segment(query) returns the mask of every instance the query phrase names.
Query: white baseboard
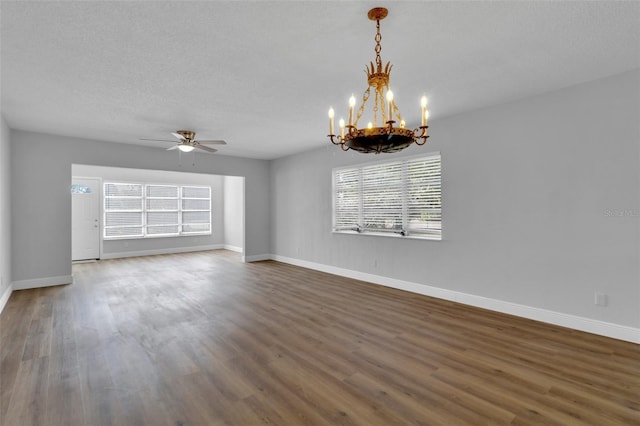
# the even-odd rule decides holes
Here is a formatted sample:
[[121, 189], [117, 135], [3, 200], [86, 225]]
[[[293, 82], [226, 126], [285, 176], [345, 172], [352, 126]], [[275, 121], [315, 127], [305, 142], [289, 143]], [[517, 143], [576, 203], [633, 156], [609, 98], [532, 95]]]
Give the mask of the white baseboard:
[[281, 262], [355, 279], [442, 299], [543, 322], [630, 342], [640, 344], [640, 329], [591, 319], [529, 306], [514, 303], [435, 287], [381, 276], [298, 259], [275, 255], [271, 255], [271, 259]]
[[247, 263], [259, 261], [270, 260], [274, 259], [274, 256], [270, 254], [260, 254], [262, 255], [244, 256], [243, 255], [242, 262]]
[[0, 314], [1, 314], [9, 299], [12, 293], [13, 289], [13, 285], [9, 283], [9, 286], [5, 289], [4, 293], [0, 296]]
[[184, 247], [180, 247], [146, 250], [124, 252], [104, 253], [102, 254], [101, 259], [112, 259], [132, 257], [146, 256], [167, 254], [171, 254], [192, 252], [222, 249], [226, 248], [224, 244], [217, 244], [213, 245], [198, 246]]
[[222, 247], [226, 250], [235, 251], [233, 252], [243, 253], [243, 249], [244, 248], [231, 245], [229, 245], [226, 244]]
[[69, 284], [73, 283], [73, 275], [66, 275], [65, 276], [47, 277], [43, 278], [14, 281], [12, 285], [13, 290], [21, 290], [53, 286]]

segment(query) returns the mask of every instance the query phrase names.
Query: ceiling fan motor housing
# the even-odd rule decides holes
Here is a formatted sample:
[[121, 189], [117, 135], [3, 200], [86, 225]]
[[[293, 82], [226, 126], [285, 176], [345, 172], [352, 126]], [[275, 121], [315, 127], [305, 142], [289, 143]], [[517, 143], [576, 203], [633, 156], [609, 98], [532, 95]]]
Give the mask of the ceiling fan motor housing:
[[189, 140], [189, 141], [194, 139], [195, 137], [195, 132], [186, 130], [178, 130], [176, 133], [184, 137], [184, 139]]

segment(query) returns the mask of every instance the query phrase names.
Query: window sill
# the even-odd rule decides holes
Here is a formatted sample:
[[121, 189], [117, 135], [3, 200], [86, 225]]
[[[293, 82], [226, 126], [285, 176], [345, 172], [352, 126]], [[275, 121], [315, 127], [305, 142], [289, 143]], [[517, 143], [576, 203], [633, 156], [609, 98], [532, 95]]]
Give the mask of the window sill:
[[205, 236], [210, 236], [212, 235], [211, 231], [206, 233], [186, 233], [178, 235], [179, 234], [173, 235], [159, 235], [137, 236], [133, 236], [111, 237], [103, 237], [103, 241], [131, 240], [140, 240], [162, 238], [171, 238], [182, 237]]
[[384, 237], [406, 239], [418, 240], [422, 240], [441, 241], [443, 237], [436, 235], [422, 235], [418, 234], [404, 236], [397, 233], [387, 232], [361, 232], [345, 230], [341, 230], [337, 231], [335, 230], [331, 232], [334, 234], [341, 234], [354, 235], [367, 236]]

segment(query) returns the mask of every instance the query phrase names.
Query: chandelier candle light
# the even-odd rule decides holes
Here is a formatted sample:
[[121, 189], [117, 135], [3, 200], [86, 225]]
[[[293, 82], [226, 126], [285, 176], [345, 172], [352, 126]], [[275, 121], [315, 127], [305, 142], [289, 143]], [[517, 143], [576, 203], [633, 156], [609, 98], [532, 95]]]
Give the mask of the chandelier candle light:
[[[368, 13], [368, 19], [376, 21], [375, 52], [375, 66], [372, 61], [366, 69], [368, 80], [368, 87], [363, 94], [363, 101], [354, 117], [356, 98], [352, 95], [349, 100], [349, 117], [347, 125], [342, 117], [339, 122], [340, 130], [340, 135], [335, 134], [334, 122], [335, 112], [333, 108], [329, 109], [329, 137], [332, 143], [340, 146], [342, 150], [346, 151], [350, 149], [363, 153], [390, 153], [400, 151], [415, 142], [418, 145], [424, 145], [428, 137], [427, 131], [429, 113], [427, 109], [427, 97], [423, 96], [420, 103], [421, 107], [421, 125], [414, 130], [406, 129], [406, 125], [394, 101], [394, 96], [389, 86], [389, 76], [392, 65], [389, 61], [383, 68], [380, 52], [381, 48], [380, 20], [384, 19], [389, 12], [386, 8], [379, 7], [371, 9]], [[358, 128], [358, 122], [364, 113], [366, 104], [371, 94], [372, 88], [375, 96], [373, 108], [373, 122], [369, 122], [366, 128]], [[379, 118], [381, 126], [377, 126]], [[398, 127], [393, 125], [399, 123]]]

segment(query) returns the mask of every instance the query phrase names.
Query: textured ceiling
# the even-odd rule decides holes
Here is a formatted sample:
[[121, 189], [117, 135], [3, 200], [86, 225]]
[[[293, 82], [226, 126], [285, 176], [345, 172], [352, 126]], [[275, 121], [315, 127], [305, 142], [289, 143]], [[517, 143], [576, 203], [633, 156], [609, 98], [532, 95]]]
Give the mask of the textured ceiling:
[[140, 138], [170, 138], [169, 132], [179, 129], [194, 129], [202, 139], [226, 139], [230, 145], [219, 148], [219, 154], [268, 159], [327, 145], [327, 109], [332, 104], [339, 116], [345, 113], [350, 93], [360, 96], [366, 87], [365, 65], [374, 58], [375, 24], [365, 17], [371, 6], [388, 6], [390, 16], [382, 21], [382, 59], [394, 63], [390, 81], [399, 107], [411, 127], [419, 121], [419, 97], [425, 92], [430, 98], [432, 125], [441, 117], [517, 99], [640, 67], [640, 2], [601, 1], [405, 2], [218, 2], [150, 2], [144, 1], [94, 2], [1, 2], [1, 112], [11, 128], [133, 144], [151, 144], [165, 149], [171, 144], [140, 142]]

